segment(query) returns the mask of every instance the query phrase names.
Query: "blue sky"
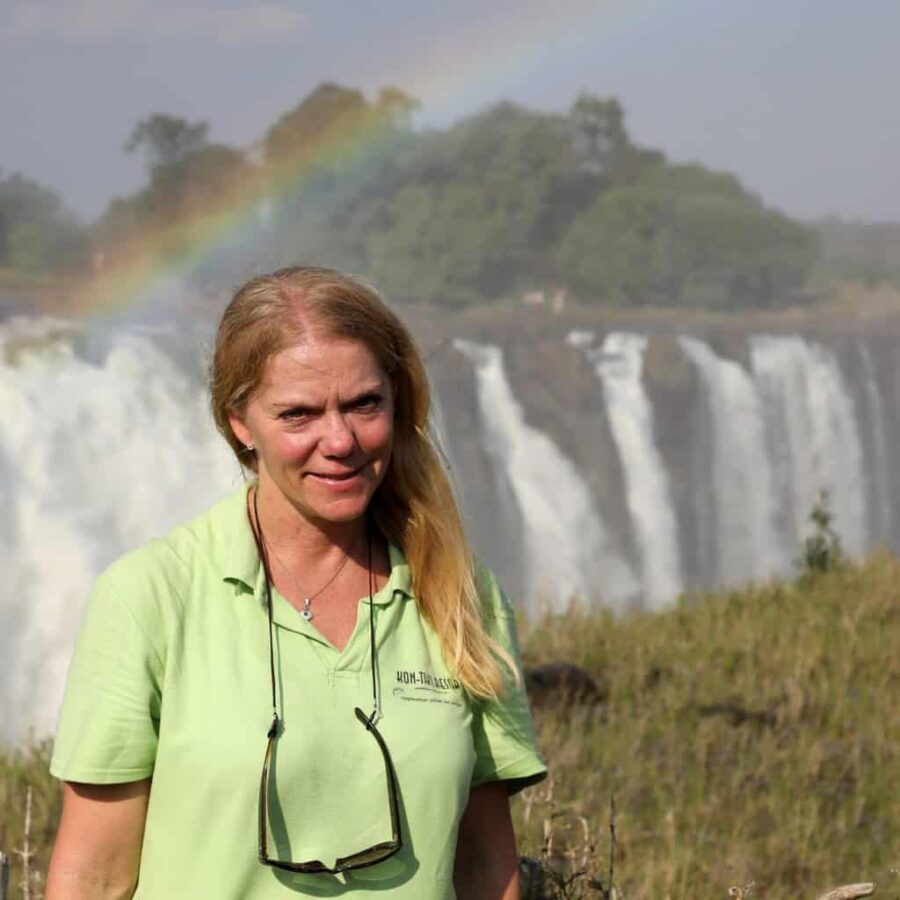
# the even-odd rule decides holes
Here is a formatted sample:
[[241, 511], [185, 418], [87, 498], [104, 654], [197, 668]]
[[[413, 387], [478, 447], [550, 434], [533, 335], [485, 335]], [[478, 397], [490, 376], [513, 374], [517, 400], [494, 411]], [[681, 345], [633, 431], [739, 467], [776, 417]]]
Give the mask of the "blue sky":
[[141, 162], [120, 150], [136, 121], [157, 111], [210, 121], [212, 138], [246, 146], [321, 81], [332, 80], [370, 92], [394, 83], [423, 101], [422, 121], [441, 126], [503, 97], [542, 109], [565, 110], [580, 91], [617, 95], [624, 104], [632, 137], [677, 161], [692, 160], [734, 172], [769, 203], [804, 218], [833, 213], [849, 217], [900, 221], [900, 107], [892, 97], [900, 78], [900, 5], [894, 0], [589, 0], [458, 0], [440, 3], [408, 0], [249, 3], [238, 0], [2, 0], [0, 18], [0, 170], [21, 172], [57, 188], [84, 217], [97, 214], [113, 196], [135, 189], [142, 180]]

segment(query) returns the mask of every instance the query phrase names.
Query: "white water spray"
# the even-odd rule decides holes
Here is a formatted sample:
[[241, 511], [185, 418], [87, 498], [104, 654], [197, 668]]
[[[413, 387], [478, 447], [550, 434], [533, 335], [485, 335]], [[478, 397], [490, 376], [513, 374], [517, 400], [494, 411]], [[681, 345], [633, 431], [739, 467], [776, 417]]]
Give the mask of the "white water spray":
[[809, 530], [809, 516], [820, 490], [828, 491], [835, 520], [835, 528], [851, 554], [861, 554], [868, 546], [863, 456], [854, 404], [834, 355], [822, 345], [810, 343], [798, 336], [765, 336], [751, 338], [751, 360], [755, 379], [772, 410], [772, 419], [779, 423], [783, 435], [777, 454], [781, 473], [780, 484], [787, 485], [794, 544], [798, 546]]
[[624, 477], [627, 503], [637, 541], [641, 567], [642, 591], [645, 603], [650, 608], [657, 609], [676, 598], [683, 587], [676, 521], [667, 474], [654, 437], [653, 411], [643, 384], [643, 362], [648, 339], [637, 333], [609, 332], [600, 348], [592, 348], [582, 332], [573, 332], [568, 339], [570, 344], [583, 349], [602, 383], [611, 430], [618, 450]]
[[201, 391], [148, 338], [119, 333], [101, 362], [89, 362], [77, 355], [73, 346], [80, 336], [54, 322], [15, 320], [0, 327], [0, 405], [5, 415], [0, 437], [0, 484], [4, 509], [1, 560], [6, 575], [0, 593], [0, 740], [19, 740], [32, 728], [41, 735], [53, 730], [75, 632], [93, 579], [112, 559], [196, 513], [236, 484], [237, 470], [223, 442], [214, 433]]
[[474, 363], [486, 449], [509, 482], [517, 500], [524, 521], [526, 537], [525, 561], [531, 593], [527, 603], [532, 615], [541, 612], [544, 601], [553, 609], [562, 610], [573, 595], [588, 601], [599, 599], [621, 604], [633, 598], [638, 590], [637, 579], [611, 546], [588, 487], [570, 459], [565, 456], [548, 436], [527, 424], [505, 374], [502, 352], [498, 347], [457, 339], [453, 345]]
[[680, 337], [679, 342], [685, 353], [695, 366], [706, 389], [713, 420], [713, 477], [716, 514], [717, 558], [718, 577], [721, 583], [734, 584], [754, 578], [761, 578], [786, 569], [789, 564], [782, 543], [778, 540], [775, 524], [776, 508], [766, 444], [762, 406], [754, 383], [746, 371], [736, 362], [720, 357], [705, 343], [695, 338]]
[[875, 369], [871, 355], [866, 345], [860, 342], [858, 346], [861, 359], [866, 400], [868, 407], [868, 420], [870, 424], [870, 435], [872, 451], [872, 480], [874, 487], [872, 495], [875, 499], [875, 532], [873, 536], [877, 541], [888, 541], [892, 531], [893, 519], [890, 499], [891, 491], [888, 442], [885, 427], [885, 408]]

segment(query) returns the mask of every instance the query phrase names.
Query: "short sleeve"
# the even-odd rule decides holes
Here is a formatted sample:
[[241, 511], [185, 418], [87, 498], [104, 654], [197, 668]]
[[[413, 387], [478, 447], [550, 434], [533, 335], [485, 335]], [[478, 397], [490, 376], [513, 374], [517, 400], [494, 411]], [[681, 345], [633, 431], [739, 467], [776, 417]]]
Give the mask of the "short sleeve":
[[128, 577], [128, 566], [121, 560], [100, 576], [88, 600], [70, 666], [50, 768], [51, 773], [60, 780], [98, 784], [119, 783], [144, 779], [152, 774], [155, 760], [161, 703], [163, 664], [147, 632], [147, 626], [139, 621], [128, 605], [129, 593], [134, 591], [134, 580]]
[[514, 661], [518, 672], [518, 681], [509, 674], [504, 694], [497, 700], [475, 702], [473, 710], [473, 731], [476, 760], [472, 778], [472, 786], [495, 781], [505, 781], [510, 795], [542, 780], [547, 775], [547, 769], [537, 750], [531, 714], [522, 676], [515, 617], [511, 604], [490, 573], [485, 570], [480, 580], [485, 602], [485, 622], [489, 633], [510, 655]]

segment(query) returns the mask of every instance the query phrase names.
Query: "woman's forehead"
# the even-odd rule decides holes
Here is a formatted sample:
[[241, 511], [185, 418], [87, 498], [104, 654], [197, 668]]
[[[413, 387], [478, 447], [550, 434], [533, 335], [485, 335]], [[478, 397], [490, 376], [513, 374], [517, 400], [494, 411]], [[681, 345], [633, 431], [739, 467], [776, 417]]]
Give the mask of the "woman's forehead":
[[284, 348], [270, 357], [265, 367], [261, 385], [262, 389], [284, 387], [291, 385], [323, 388], [356, 385], [374, 387], [389, 381], [388, 377], [372, 350], [364, 342], [350, 338], [308, 334], [302, 339]]

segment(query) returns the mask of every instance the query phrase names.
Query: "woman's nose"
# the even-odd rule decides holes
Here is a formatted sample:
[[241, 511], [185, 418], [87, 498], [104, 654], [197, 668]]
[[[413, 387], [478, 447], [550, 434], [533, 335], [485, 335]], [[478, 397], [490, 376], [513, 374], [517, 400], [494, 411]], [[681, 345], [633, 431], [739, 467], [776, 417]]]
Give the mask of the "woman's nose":
[[323, 419], [323, 433], [320, 440], [322, 452], [327, 456], [345, 457], [351, 454], [357, 445], [355, 435], [346, 418], [342, 413], [336, 411]]

